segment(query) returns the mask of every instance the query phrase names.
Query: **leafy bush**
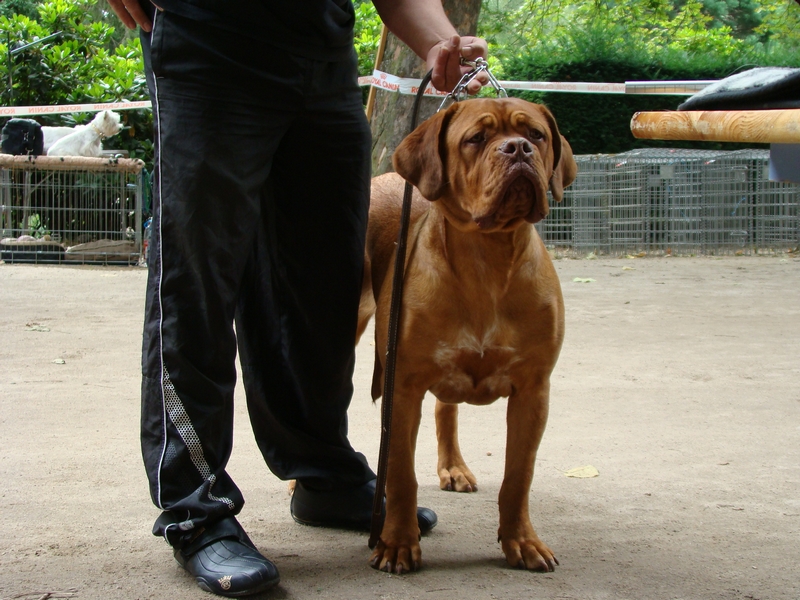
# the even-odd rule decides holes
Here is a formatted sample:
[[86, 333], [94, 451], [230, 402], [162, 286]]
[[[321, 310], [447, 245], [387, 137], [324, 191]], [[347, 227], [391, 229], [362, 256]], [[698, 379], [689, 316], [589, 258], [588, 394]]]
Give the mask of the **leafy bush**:
[[25, 15], [30, 18], [35, 19], [37, 15], [37, 4], [35, 0], [4, 0], [2, 4], [0, 4], [0, 16], [5, 16], [10, 17], [17, 14]]
[[[358, 0], [354, 3], [356, 15], [354, 38], [354, 43], [358, 58], [358, 72], [360, 76], [371, 75], [374, 69], [376, 56], [381, 37], [382, 23], [374, 6], [371, 1]], [[369, 91], [369, 86], [362, 86], [363, 101], [366, 106]]]
[[382, 24], [374, 5], [369, 1], [355, 1], [356, 19], [354, 36], [355, 46], [359, 59], [359, 75], [371, 75], [374, 69], [374, 63], [381, 36]]
[[[13, 86], [0, 87], [0, 104], [16, 106], [97, 103], [144, 100], [147, 95], [140, 44], [137, 40], [130, 39], [117, 45], [114, 26], [94, 19], [96, 0], [46, 0], [37, 6], [38, 16], [35, 20], [24, 14], [0, 15], [0, 81], [13, 80]], [[132, 157], [152, 162], [152, 115], [150, 110], [120, 111], [125, 128], [110, 142], [115, 148], [128, 150]], [[42, 125], [61, 125], [72, 126], [90, 121], [95, 114], [85, 114], [35, 116]], [[56, 33], [61, 32], [54, 40], [29, 47], [9, 58], [9, 51]]]
[[[52, 105], [144, 100], [148, 98], [140, 45], [138, 40], [118, 31], [112, 24], [118, 22], [113, 14], [105, 15], [105, 0], [45, 0], [39, 3], [34, 0], [4, 0], [0, 10], [0, 81], [9, 82], [9, 39], [12, 50], [60, 31], [60, 35], [53, 41], [32, 46], [13, 56], [10, 64], [13, 87], [0, 86], [0, 105]], [[148, 110], [120, 111], [125, 129], [109, 143], [116, 148], [128, 150], [131, 157], [143, 159], [150, 167], [153, 159], [152, 128], [152, 113]], [[355, 0], [356, 20], [355, 43], [359, 58], [359, 75], [368, 75], [372, 73], [382, 25], [374, 6], [369, 0]], [[35, 116], [41, 124], [73, 126], [91, 121], [93, 113]]]
[[[770, 50], [765, 45], [737, 46], [737, 52], [693, 52], [690, 45], [683, 42], [661, 47], [652, 47], [630, 35], [630, 31], [621, 26], [611, 27], [607, 23], [582, 29], [570, 28], [561, 35], [539, 44], [520, 55], [508, 57], [501, 63], [504, 75], [507, 79], [534, 81], [573, 81], [622, 83], [626, 81], [720, 79], [739, 71], [759, 65], [800, 66], [800, 56], [780, 49]], [[612, 95], [524, 92], [517, 94], [530, 100], [544, 103], [553, 111], [565, 136], [578, 154], [615, 153], [641, 147], [675, 147], [717, 149], [738, 149], [746, 145], [693, 142], [638, 140], [630, 134], [630, 121], [635, 112], [674, 109], [686, 98], [678, 96]]]

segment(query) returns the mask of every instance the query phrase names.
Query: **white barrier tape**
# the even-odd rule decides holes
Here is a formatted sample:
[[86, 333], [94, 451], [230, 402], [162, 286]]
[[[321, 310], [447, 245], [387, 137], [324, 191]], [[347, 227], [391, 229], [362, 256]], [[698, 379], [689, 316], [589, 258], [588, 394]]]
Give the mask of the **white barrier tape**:
[[[623, 83], [605, 83], [589, 82], [499, 81], [500, 85], [507, 90], [580, 93], [625, 94], [692, 95], [715, 81], [713, 80], [698, 80], [696, 81], [631, 81]], [[359, 85], [369, 85], [389, 91], [413, 95], [417, 93], [421, 79], [403, 78], [383, 72], [375, 69], [372, 76], [359, 77]], [[425, 95], [444, 96], [448, 94], [436, 90], [429, 86]]]
[[[367, 84], [377, 88], [392, 92], [397, 92], [406, 95], [417, 95], [421, 79], [406, 78], [400, 77], [377, 70], [374, 70], [371, 77], [366, 77]], [[443, 92], [435, 89], [430, 83], [423, 94], [429, 96], [443, 97], [448, 95], [448, 92]]]
[[0, 107], [0, 117], [13, 117], [88, 112], [98, 112], [104, 110], [129, 110], [136, 109], [151, 108], [151, 101], [137, 101], [135, 102], [122, 102], [45, 106]]
[[626, 93], [625, 84], [613, 83], [573, 82], [533, 82], [511, 81], [500, 81], [500, 83], [506, 90], [516, 90], [550, 92], [594, 93], [613, 94], [622, 94]]
[[[554, 91], [588, 93], [625, 93], [625, 84], [566, 82], [567, 83], [551, 82], [499, 81], [500, 85], [506, 89], [533, 91]], [[361, 85], [371, 85], [377, 88], [392, 92], [396, 92], [407, 95], [416, 95], [422, 79], [403, 78], [377, 70], [374, 70], [372, 77], [358, 78]], [[425, 95], [443, 97], [448, 93], [439, 91], [430, 86], [425, 90]]]
[[[507, 90], [554, 92], [621, 94], [693, 95], [716, 80], [697, 80], [695, 81], [631, 81], [622, 83], [502, 81], [498, 82]], [[48, 106], [0, 107], [0, 117], [13, 117], [86, 112], [98, 112], [104, 110], [127, 110], [151, 108], [151, 101], [137, 101], [133, 102], [121, 102]], [[370, 85], [383, 90], [409, 95], [416, 95], [422, 79], [405, 78], [375, 70], [371, 76], [360, 76], [357, 83], [362, 86]], [[448, 93], [439, 91], [429, 85], [425, 92], [425, 96], [444, 97]]]
[[[499, 81], [500, 85], [507, 90], [544, 91], [553, 91], [587, 93], [612, 93], [625, 94], [625, 84], [605, 83], [563, 82], [533, 82], [511, 81]], [[371, 77], [359, 78], [360, 83], [363, 79], [367, 84], [383, 90], [409, 95], [416, 95], [422, 79], [402, 78], [376, 69]], [[447, 93], [441, 92], [430, 86], [425, 90], [425, 95], [444, 97]]]
[[709, 85], [716, 82], [716, 80], [690, 80], [686, 81], [628, 81], [625, 83], [626, 93], [631, 94], [647, 94], [670, 95], [691, 95], [700, 91]]

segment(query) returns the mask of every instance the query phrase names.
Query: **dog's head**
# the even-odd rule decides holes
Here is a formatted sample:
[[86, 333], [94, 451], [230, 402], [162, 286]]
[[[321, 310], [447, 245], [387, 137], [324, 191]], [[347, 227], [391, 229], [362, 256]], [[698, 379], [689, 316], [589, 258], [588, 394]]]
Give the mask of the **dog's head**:
[[451, 222], [463, 230], [497, 231], [512, 230], [524, 222], [536, 223], [548, 214], [547, 189], [551, 189], [555, 201], [561, 201], [564, 188], [574, 180], [577, 170], [570, 146], [560, 134], [553, 116], [546, 107], [515, 98], [499, 99], [476, 99], [456, 103], [430, 118], [403, 140], [394, 153], [393, 164], [397, 173], [417, 187], [426, 199], [441, 201]]
[[93, 120], [92, 123], [103, 136], [110, 137], [118, 133], [121, 128], [121, 116], [117, 113], [109, 110], [105, 110], [98, 113]]

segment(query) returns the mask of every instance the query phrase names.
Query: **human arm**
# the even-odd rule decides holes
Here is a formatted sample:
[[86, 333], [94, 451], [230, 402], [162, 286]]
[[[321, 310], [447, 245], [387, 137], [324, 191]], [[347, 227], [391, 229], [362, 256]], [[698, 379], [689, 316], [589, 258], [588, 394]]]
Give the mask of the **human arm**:
[[[450, 92], [469, 68], [460, 64], [461, 57], [470, 60], [487, 56], [488, 50], [486, 40], [472, 36], [459, 36], [445, 13], [440, 0], [372, 0], [383, 22], [391, 32], [407, 45], [421, 58], [426, 61], [428, 68], [433, 70], [432, 83], [436, 89]], [[486, 78], [479, 77], [470, 84], [469, 93], [477, 92], [481, 84], [487, 82]]]

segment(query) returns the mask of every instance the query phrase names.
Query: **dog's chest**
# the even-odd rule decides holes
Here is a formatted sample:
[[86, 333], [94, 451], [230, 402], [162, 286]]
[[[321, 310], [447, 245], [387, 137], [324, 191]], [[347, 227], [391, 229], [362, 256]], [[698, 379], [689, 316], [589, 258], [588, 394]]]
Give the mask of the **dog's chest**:
[[443, 402], [464, 402], [472, 404], [488, 404], [501, 397], [507, 397], [514, 391], [509, 368], [519, 360], [512, 335], [501, 330], [498, 326], [494, 325], [480, 332], [464, 326], [448, 339], [439, 341], [432, 359], [440, 369], [441, 376], [431, 390]]

